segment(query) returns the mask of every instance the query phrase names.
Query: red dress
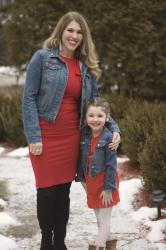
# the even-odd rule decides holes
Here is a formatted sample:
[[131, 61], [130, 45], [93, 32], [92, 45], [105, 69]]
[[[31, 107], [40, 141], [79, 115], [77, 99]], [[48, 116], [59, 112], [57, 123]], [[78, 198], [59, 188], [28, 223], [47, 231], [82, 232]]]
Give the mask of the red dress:
[[[111, 207], [115, 205], [120, 201], [119, 196], [119, 189], [118, 191], [119, 181], [118, 175], [116, 172], [116, 179], [117, 189], [112, 191], [112, 196], [113, 200], [111, 204], [112, 205], [105, 206], [102, 204], [102, 200], [100, 197], [100, 195], [103, 190], [105, 174], [105, 172], [101, 172], [100, 174], [95, 177], [91, 177], [89, 173], [86, 177], [87, 199], [87, 201], [89, 209], [90, 208], [100, 208]], [[93, 157], [93, 155], [97, 142], [98, 144], [99, 138], [100, 137], [96, 137], [91, 139], [91, 144], [89, 156], [88, 160], [88, 164], [90, 167], [90, 163]]]
[[79, 121], [80, 102], [81, 92], [82, 87], [81, 84], [81, 79], [79, 63], [77, 60], [64, 57], [60, 57], [64, 60], [68, 67], [68, 79], [67, 84], [62, 102], [60, 108], [58, 115], [54, 123], [51, 123], [43, 119], [39, 121], [41, 129], [43, 148], [43, 152], [40, 156], [35, 156], [30, 153], [30, 157], [35, 176], [36, 184], [37, 187], [48, 187], [59, 184], [66, 183], [70, 182], [74, 180], [76, 171], [80, 140]]

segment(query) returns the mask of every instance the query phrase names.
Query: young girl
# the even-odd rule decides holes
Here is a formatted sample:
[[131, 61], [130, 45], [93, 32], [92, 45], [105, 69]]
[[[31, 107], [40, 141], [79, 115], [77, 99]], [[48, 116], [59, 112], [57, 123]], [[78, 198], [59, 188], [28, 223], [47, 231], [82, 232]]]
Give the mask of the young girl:
[[119, 183], [118, 178], [116, 170], [117, 164], [117, 151], [109, 149], [108, 145], [112, 142], [112, 134], [109, 129], [105, 125], [110, 114], [109, 105], [105, 99], [97, 97], [92, 101], [88, 104], [86, 114], [86, 125], [82, 132], [81, 143], [80, 156], [79, 163], [76, 180], [81, 181], [86, 190], [87, 194], [87, 202], [89, 208], [93, 208], [96, 216], [98, 228], [98, 234], [94, 245], [89, 245], [89, 250], [103, 250], [106, 245], [106, 249], [112, 249], [111, 245], [114, 241], [109, 241], [110, 227], [110, 222], [112, 207], [119, 202], [118, 181]]

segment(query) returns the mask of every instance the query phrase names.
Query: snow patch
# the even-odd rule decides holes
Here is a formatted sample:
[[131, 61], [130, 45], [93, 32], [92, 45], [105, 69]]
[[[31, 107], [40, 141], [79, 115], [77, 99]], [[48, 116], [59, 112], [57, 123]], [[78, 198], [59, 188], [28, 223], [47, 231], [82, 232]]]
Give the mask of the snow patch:
[[15, 76], [16, 75], [18, 70], [14, 67], [5, 66], [1, 66], [0, 69], [0, 74], [12, 76]]
[[5, 148], [1, 147], [0, 148], [0, 154], [4, 152], [5, 150]]
[[133, 209], [132, 202], [134, 198], [134, 195], [138, 193], [140, 188], [142, 187], [142, 184], [140, 179], [138, 178], [134, 178], [126, 181], [121, 181], [119, 186], [120, 198], [120, 204], [118, 205], [120, 208], [122, 210], [126, 212], [131, 212]]
[[125, 162], [131, 160], [127, 157], [117, 157], [117, 163], [120, 164], [124, 163]]
[[3, 250], [13, 250], [18, 249], [18, 248], [15, 241], [11, 239], [4, 236], [0, 235], [0, 249]]
[[145, 225], [151, 228], [150, 232], [148, 233], [146, 237], [149, 241], [154, 242], [160, 242], [158, 241], [164, 240], [166, 233], [166, 219], [160, 219], [162, 220], [152, 221], [148, 221], [148, 220], [144, 222]]
[[8, 226], [9, 225], [13, 225], [17, 224], [16, 220], [14, 219], [5, 212], [0, 212], [0, 227]]
[[30, 154], [29, 153], [28, 147], [23, 147], [25, 148], [21, 148], [11, 151], [13, 152], [8, 153], [7, 156], [14, 157], [26, 157]]
[[6, 207], [7, 203], [2, 199], [0, 199], [0, 209], [4, 209], [2, 208]]
[[157, 209], [156, 208], [142, 207], [136, 211], [133, 211], [131, 214], [134, 220], [138, 221], [142, 220], [155, 218], [156, 216]]

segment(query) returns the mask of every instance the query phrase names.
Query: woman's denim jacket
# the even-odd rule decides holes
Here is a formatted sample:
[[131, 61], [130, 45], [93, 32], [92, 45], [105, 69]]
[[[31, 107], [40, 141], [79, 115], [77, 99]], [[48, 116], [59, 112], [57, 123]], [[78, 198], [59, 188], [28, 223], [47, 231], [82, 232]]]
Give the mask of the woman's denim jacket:
[[92, 160], [91, 161], [90, 165], [88, 167], [88, 160], [90, 148], [91, 138], [91, 133], [89, 129], [82, 129], [80, 152], [78, 166], [77, 172], [76, 181], [85, 181], [85, 176], [89, 173], [91, 177], [94, 177], [104, 171], [105, 173], [104, 190], [108, 192], [113, 191], [111, 190], [116, 189], [116, 179], [117, 157], [117, 152], [108, 148], [108, 144], [112, 142], [112, 134], [110, 130], [108, 128], [104, 127], [103, 131], [100, 137], [98, 144], [96, 145]]
[[[29, 144], [32, 143], [41, 142], [41, 130], [39, 124], [39, 118], [45, 119], [49, 122], [54, 122], [59, 111], [65, 90], [67, 82], [68, 76], [68, 69], [66, 64], [60, 58], [58, 49], [54, 48], [55, 49], [42, 49], [37, 51], [32, 57], [28, 66], [26, 79], [22, 103], [23, 121], [25, 134]], [[87, 66], [84, 63], [80, 62], [80, 70], [82, 82], [82, 95], [80, 109], [80, 129], [83, 124], [83, 116], [86, 104], [90, 99], [99, 95], [99, 94], [95, 78], [88, 70]], [[119, 128], [113, 119], [110, 119], [110, 128], [112, 132], [119, 132]]]

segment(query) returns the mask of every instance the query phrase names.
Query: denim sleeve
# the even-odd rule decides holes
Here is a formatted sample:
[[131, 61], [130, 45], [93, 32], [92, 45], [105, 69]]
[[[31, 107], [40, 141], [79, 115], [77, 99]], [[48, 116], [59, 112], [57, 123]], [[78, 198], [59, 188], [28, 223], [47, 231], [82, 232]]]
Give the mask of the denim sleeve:
[[79, 159], [78, 166], [75, 179], [76, 182], [80, 182], [85, 181], [85, 178], [83, 169], [81, 159]]
[[106, 126], [112, 133], [115, 132], [116, 132], [120, 133], [120, 129], [119, 129], [118, 125], [111, 116], [110, 116], [108, 121], [106, 122]]
[[116, 177], [117, 161], [117, 152], [115, 150], [111, 150], [108, 148], [107, 147], [105, 154], [105, 170], [106, 176], [105, 174], [104, 189], [105, 191], [109, 192], [116, 189], [117, 188], [116, 183]]
[[42, 71], [42, 60], [40, 50], [38, 50], [32, 57], [29, 63], [27, 70], [26, 79], [23, 94], [22, 103], [22, 107], [23, 119], [24, 131], [29, 145], [31, 143], [41, 142], [41, 132], [39, 124], [39, 120], [36, 101], [38, 93], [40, 87]]
[[[85, 181], [84, 171], [83, 166], [83, 160], [82, 162], [83, 154], [81, 148], [81, 147], [80, 145], [79, 154], [78, 164], [77, 168], [75, 181], [78, 182]], [[82, 141], [84, 137], [83, 132], [81, 134], [81, 140], [79, 141]]]
[[99, 96], [99, 91], [96, 80], [94, 76], [92, 76], [92, 85], [91, 98], [92, 99]]

